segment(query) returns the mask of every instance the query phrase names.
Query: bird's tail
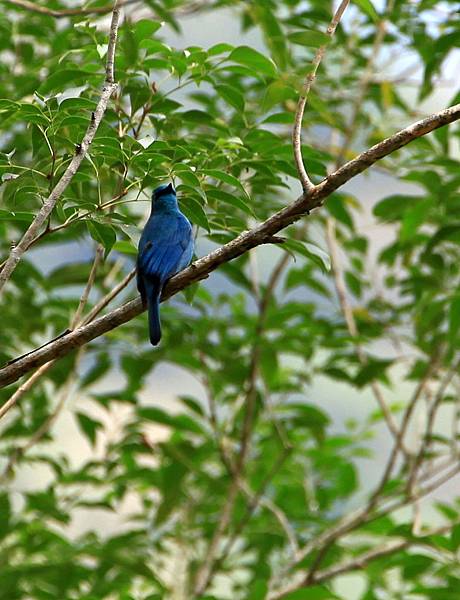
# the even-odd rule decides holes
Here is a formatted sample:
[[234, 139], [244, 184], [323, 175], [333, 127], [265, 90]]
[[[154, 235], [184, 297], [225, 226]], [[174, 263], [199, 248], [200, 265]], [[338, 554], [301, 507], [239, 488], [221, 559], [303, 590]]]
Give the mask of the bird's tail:
[[161, 336], [161, 327], [159, 309], [160, 298], [162, 290], [162, 284], [159, 278], [149, 278], [146, 282], [146, 290], [148, 309], [149, 333], [151, 345], [155, 346], [160, 342]]

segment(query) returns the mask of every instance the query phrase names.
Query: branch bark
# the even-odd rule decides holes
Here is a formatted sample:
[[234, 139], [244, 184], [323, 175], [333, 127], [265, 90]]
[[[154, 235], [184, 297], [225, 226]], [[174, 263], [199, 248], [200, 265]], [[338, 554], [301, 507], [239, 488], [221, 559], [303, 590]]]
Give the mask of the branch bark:
[[12, 274], [22, 257], [49, 217], [59, 199], [74, 177], [87, 153], [107, 108], [109, 101], [117, 86], [114, 80], [114, 61], [119, 20], [119, 0], [116, 0], [113, 9], [110, 30], [105, 71], [106, 75], [100, 98], [96, 109], [92, 115], [89, 125], [81, 143], [77, 148], [75, 154], [65, 172], [44, 203], [31, 224], [17, 245], [13, 248], [0, 273], [0, 292]]
[[[38, 5], [36, 3], [29, 0], [3, 0], [8, 4], [33, 12], [57, 18], [61, 18], [75, 16], [83, 16], [95, 14], [102, 15], [110, 13], [113, 9], [113, 3], [98, 7], [59, 9], [54, 9]], [[139, 0], [119, 0], [118, 4], [118, 8], [141, 1]]]
[[[186, 287], [205, 278], [222, 264], [240, 256], [252, 248], [265, 243], [272, 243], [275, 234], [304, 216], [309, 214], [311, 210], [322, 205], [328, 196], [358, 174], [364, 171], [379, 160], [432, 131], [460, 119], [460, 103], [425, 118], [398, 132], [367, 150], [335, 171], [311, 190], [303, 194], [299, 198], [252, 229], [242, 233], [231, 241], [200, 259], [171, 279], [164, 290], [162, 301], [167, 299]], [[27, 372], [38, 367], [52, 359], [58, 358], [138, 316], [143, 310], [141, 300], [137, 298], [93, 322], [81, 327], [41, 349], [0, 369], [0, 388], [17, 380]]]

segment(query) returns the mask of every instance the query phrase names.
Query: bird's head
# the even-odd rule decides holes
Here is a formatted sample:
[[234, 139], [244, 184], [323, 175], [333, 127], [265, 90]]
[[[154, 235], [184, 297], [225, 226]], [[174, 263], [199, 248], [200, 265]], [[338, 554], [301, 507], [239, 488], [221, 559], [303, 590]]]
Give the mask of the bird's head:
[[171, 195], [176, 196], [176, 192], [171, 182], [167, 184], [164, 184], [159, 186], [153, 191], [153, 195], [152, 200], [156, 200], [164, 196]]
[[177, 208], [177, 201], [176, 192], [171, 182], [168, 184], [164, 184], [158, 187], [153, 191], [152, 198], [152, 210], [156, 212], [166, 210], [166, 211]]

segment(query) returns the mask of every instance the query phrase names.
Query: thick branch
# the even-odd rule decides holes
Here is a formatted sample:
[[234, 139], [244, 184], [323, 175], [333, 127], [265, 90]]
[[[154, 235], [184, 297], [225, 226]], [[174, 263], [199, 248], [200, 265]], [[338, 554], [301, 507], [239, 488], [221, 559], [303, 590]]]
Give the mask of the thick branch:
[[[171, 279], [165, 289], [162, 299], [165, 300], [191, 284], [205, 278], [222, 264], [240, 256], [252, 248], [271, 241], [272, 236], [309, 213], [314, 208], [321, 206], [329, 195], [355, 176], [364, 171], [376, 162], [416, 139], [436, 129], [460, 119], [460, 103], [415, 123], [372, 147], [341, 167], [308, 192], [251, 230], [241, 234], [233, 240], [202, 258]], [[0, 387], [5, 386], [19, 379], [22, 375], [52, 359], [64, 356], [74, 349], [81, 346], [139, 315], [143, 310], [140, 297], [87, 325], [81, 327], [56, 341], [0, 370]]]
[[47, 220], [59, 199], [72, 180], [79, 168], [94, 138], [100, 123], [105, 113], [109, 101], [113, 93], [117, 89], [117, 85], [114, 81], [114, 74], [113, 70], [119, 18], [119, 10], [115, 1], [110, 29], [106, 66], [106, 78], [97, 107], [92, 115], [90, 123], [81, 143], [77, 148], [75, 154], [65, 172], [44, 203], [31, 224], [17, 245], [13, 248], [0, 273], [0, 291], [11, 276], [22, 256]]

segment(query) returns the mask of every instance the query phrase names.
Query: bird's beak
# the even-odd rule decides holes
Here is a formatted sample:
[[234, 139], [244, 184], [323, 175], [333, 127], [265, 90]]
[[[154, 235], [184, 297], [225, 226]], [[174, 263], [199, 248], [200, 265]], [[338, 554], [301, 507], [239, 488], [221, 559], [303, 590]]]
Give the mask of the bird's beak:
[[175, 193], [175, 190], [172, 183], [169, 184], [167, 189], [172, 193]]

